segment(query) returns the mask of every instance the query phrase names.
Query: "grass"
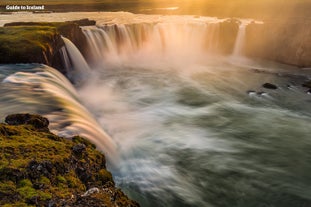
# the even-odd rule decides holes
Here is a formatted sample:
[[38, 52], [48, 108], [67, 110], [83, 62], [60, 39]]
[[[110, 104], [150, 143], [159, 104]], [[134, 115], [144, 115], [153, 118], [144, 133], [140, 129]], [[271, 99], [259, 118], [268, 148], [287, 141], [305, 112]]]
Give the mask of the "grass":
[[0, 54], [2, 61], [11, 63], [15, 60], [20, 60], [25, 63], [27, 59], [35, 59], [42, 56], [43, 52], [46, 52], [50, 50], [54, 35], [56, 34], [56, 28], [49, 26], [27, 26], [29, 27], [21, 26], [14, 26], [10, 27], [0, 27]]
[[33, 63], [33, 62], [46, 64], [51, 65], [52, 58], [59, 48], [61, 40], [60, 39], [60, 34], [71, 34], [71, 28], [78, 28], [78, 25], [70, 22], [66, 22], [46, 23], [41, 22], [35, 23], [31, 22], [27, 23], [22, 23], [18, 22], [16, 23], [12, 23], [3, 27], [0, 27], [0, 63]]

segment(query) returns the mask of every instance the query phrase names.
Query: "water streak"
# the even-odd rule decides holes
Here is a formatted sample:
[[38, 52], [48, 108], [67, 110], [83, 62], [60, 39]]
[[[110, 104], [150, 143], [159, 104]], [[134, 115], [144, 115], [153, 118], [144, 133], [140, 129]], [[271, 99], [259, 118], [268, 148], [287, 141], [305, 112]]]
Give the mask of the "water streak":
[[64, 76], [54, 69], [46, 66], [41, 66], [33, 65], [31, 69], [24, 70], [27, 65], [19, 68], [18, 71], [5, 77], [0, 84], [0, 89], [2, 93], [2, 97], [0, 98], [1, 110], [1, 114], [18, 113], [38, 113], [47, 117], [50, 121], [50, 129], [59, 135], [69, 138], [76, 135], [81, 135], [88, 139], [96, 145], [98, 149], [102, 150], [107, 156], [108, 160], [112, 163], [117, 160], [116, 145], [111, 138], [102, 128], [84, 106], [81, 105], [76, 91], [72, 85]]
[[[73, 65], [73, 71], [71, 72], [78, 74], [84, 74], [89, 72], [90, 70], [88, 64], [79, 50], [70, 40], [64, 37], [62, 37], [69, 55], [71, 62]], [[64, 59], [68, 62], [68, 57], [65, 57], [64, 55]]]

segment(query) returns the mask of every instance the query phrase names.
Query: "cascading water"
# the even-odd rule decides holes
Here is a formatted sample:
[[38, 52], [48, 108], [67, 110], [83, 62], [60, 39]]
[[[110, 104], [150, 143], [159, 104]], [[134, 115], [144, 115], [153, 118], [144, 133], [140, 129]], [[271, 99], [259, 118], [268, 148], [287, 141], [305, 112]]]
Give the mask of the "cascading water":
[[237, 39], [235, 43], [233, 54], [233, 56], [239, 56], [243, 55], [244, 42], [245, 40], [246, 28], [249, 23], [249, 21], [244, 21], [246, 20], [242, 21], [239, 27], [239, 30], [237, 35]]
[[67, 137], [71, 137], [75, 135], [80, 135], [85, 137], [94, 143], [101, 150], [106, 153], [109, 160], [113, 163], [117, 158], [115, 143], [111, 139], [97, 123], [89, 112], [80, 103], [76, 91], [68, 80], [64, 76], [54, 69], [46, 66], [36, 65], [10, 65], [8, 66], [0, 66], [2, 73], [0, 88], [2, 95], [0, 99], [1, 111], [1, 117], [14, 113], [37, 113], [45, 115], [51, 121], [50, 128], [51, 130], [61, 136]]
[[[311, 204], [309, 187], [305, 183], [309, 177], [305, 167], [309, 165], [305, 149], [311, 149], [310, 130], [307, 126], [310, 120], [311, 110], [308, 103], [310, 99], [298, 85], [307, 77], [291, 75], [283, 66], [260, 64], [250, 61], [250, 65], [233, 64], [228, 60], [216, 57], [208, 58], [217, 49], [219, 30], [218, 23], [202, 24], [189, 22], [182, 24], [164, 23], [144, 24], [117, 24], [83, 28], [97, 63], [92, 80], [78, 91], [85, 105], [95, 114], [101, 125], [105, 127], [120, 147], [120, 164], [113, 172], [118, 185], [144, 206], [240, 206], [247, 207], [268, 203], [274, 206], [300, 206], [307, 203]], [[245, 31], [248, 21], [241, 24], [232, 55], [238, 56], [242, 54]], [[260, 87], [265, 82], [273, 82], [281, 87], [276, 91], [266, 91]], [[287, 88], [288, 83], [296, 83], [291, 89]], [[296, 100], [305, 103], [297, 107]], [[296, 158], [300, 160], [300, 164], [295, 163]], [[300, 136], [299, 143], [294, 139]], [[251, 89], [256, 92], [247, 94]], [[297, 178], [297, 168], [300, 174]]]
[[197, 56], [201, 56], [207, 52], [211, 53], [216, 52], [219, 42], [219, 19], [217, 23], [215, 20], [211, 22], [202, 22], [196, 23], [190, 22], [168, 23], [164, 22], [160, 23], [124, 24], [118, 24], [98, 26], [84, 27], [83, 31], [87, 39], [92, 52], [91, 56], [96, 61], [102, 64], [103, 62], [120, 61], [131, 59], [136, 56], [140, 57], [142, 56], [146, 57], [146, 53], [151, 58], [157, 58], [162, 56], [171, 57], [184, 57], [189, 58]]
[[63, 58], [65, 67], [68, 67], [71, 62], [73, 67], [72, 69], [68, 71], [67, 76], [71, 79], [75, 79], [76, 82], [82, 82], [87, 78], [86, 76], [90, 71], [89, 65], [88, 64], [79, 50], [70, 40], [64, 37], [62, 37], [63, 42], [64, 41], [67, 52], [68, 50], [69, 58], [66, 51], [65, 53], [63, 50]]
[[[147, 21], [149, 16], [124, 13], [109, 14], [96, 14], [99, 19], [97, 27], [84, 27], [83, 29], [90, 46], [95, 64], [90, 72], [82, 70], [81, 74], [87, 76], [86, 82], [78, 88], [77, 95], [68, 82], [59, 80], [62, 76], [49, 68], [30, 65], [1, 66], [1, 78], [6, 80], [0, 84], [1, 113], [36, 112], [49, 116], [53, 128], [70, 136], [81, 132], [106, 152], [111, 160], [117, 148], [118, 161], [112, 170], [116, 183], [129, 195], [145, 207], [189, 206], [226, 207], [274, 206], [278, 207], [311, 206], [310, 171], [311, 130], [309, 126], [311, 119], [310, 97], [300, 85], [311, 77], [310, 71], [293, 72], [293, 68], [273, 63], [248, 61], [248, 65], [231, 64], [227, 57], [211, 56], [218, 43], [219, 21], [212, 18], [197, 18], [186, 16], [152, 16], [153, 21]], [[274, 83], [279, 87], [275, 90], [269, 90], [262, 87], [265, 82]], [[67, 49], [70, 59], [76, 59], [71, 50]], [[237, 37], [236, 48], [240, 41]]]
[[70, 60], [67, 52], [66, 47], [63, 46], [60, 50], [61, 53], [63, 58], [63, 62], [67, 73], [70, 73], [70, 71], [72, 68]]

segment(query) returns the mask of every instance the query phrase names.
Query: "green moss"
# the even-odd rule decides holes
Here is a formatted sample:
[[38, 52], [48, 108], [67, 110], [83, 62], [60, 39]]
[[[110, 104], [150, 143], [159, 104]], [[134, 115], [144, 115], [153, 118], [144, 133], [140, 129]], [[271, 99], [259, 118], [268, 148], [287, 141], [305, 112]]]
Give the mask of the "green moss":
[[16, 202], [18, 203], [9, 204], [5, 204], [1, 207], [35, 207], [33, 205], [29, 205], [21, 202]]
[[[16, 26], [12, 27], [0, 27], [0, 43], [1, 41], [0, 50], [0, 55], [6, 60], [8, 60], [14, 56], [16, 60], [29, 58], [31, 54], [37, 55], [48, 50], [51, 41], [56, 33], [56, 29], [54, 27], [46, 26], [33, 26], [29, 27]], [[31, 53], [28, 52], [31, 51]]]
[[18, 187], [31, 187], [32, 186], [32, 182], [28, 179], [24, 179], [22, 180], [18, 183]]
[[76, 175], [74, 171], [70, 171], [66, 176], [65, 174], [65, 178], [67, 182], [67, 184], [69, 188], [73, 188], [77, 190], [84, 191], [86, 190], [86, 188]]
[[2, 57], [0, 63], [14, 63], [19, 62], [23, 63], [34, 62], [49, 64], [49, 56], [53, 55], [56, 43], [60, 42], [55, 40], [60, 38], [60, 33], [66, 32], [76, 25], [72, 23], [67, 22], [63, 23], [39, 23], [27, 22], [25, 23], [19, 22], [17, 23], [10, 23], [4, 27], [0, 27], [0, 56]]
[[66, 183], [67, 182], [65, 178], [63, 176], [59, 175], [57, 177], [57, 181], [60, 183]]
[[112, 175], [110, 172], [104, 169], [101, 169], [98, 173], [98, 180], [99, 180], [103, 183], [101, 184], [106, 184], [104, 183], [111, 181], [109, 182], [113, 182]]
[[[113, 186], [112, 174], [105, 169], [105, 156], [96, 150], [93, 144], [81, 137], [77, 136], [71, 140], [67, 140], [57, 136], [47, 131], [41, 131], [32, 125], [9, 125], [0, 123], [0, 199], [0, 206], [26, 206], [35, 201], [39, 203], [38, 206], [47, 206], [50, 200], [61, 203], [65, 201], [72, 202], [72, 195], [82, 195], [88, 188], [96, 186], [99, 188], [109, 183]], [[86, 147], [83, 152], [73, 152], [73, 147], [78, 144], [84, 144]], [[106, 196], [105, 201], [110, 202], [110, 197]], [[113, 206], [108, 203], [107, 206]], [[81, 159], [77, 158], [81, 155]]]
[[23, 186], [25, 187], [18, 188], [17, 191], [21, 196], [21, 197], [25, 199], [29, 199], [33, 197], [38, 196], [38, 195], [37, 191], [33, 188], [29, 186]]
[[39, 191], [38, 194], [41, 201], [44, 201], [52, 199], [52, 194], [47, 192]]
[[50, 180], [46, 177], [45, 176], [41, 176], [39, 180], [39, 183], [42, 184], [47, 185], [51, 185], [51, 184]]
[[11, 194], [15, 193], [16, 189], [16, 186], [14, 182], [10, 181], [3, 181], [5, 182], [1, 182], [0, 185], [0, 194], [10, 195]]

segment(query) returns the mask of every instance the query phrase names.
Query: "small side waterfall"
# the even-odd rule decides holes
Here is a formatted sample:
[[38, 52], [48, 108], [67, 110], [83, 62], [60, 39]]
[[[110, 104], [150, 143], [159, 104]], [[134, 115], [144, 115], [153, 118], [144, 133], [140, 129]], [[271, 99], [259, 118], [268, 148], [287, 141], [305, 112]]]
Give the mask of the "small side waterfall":
[[[87, 62], [86, 61], [83, 56], [75, 45], [68, 39], [64, 37], [62, 37], [63, 40], [65, 44], [66, 49], [68, 52], [74, 70], [78, 73], [82, 73], [89, 72], [90, 70], [90, 69]], [[69, 56], [65, 57], [64, 56], [65, 62], [70, 62], [68, 61], [68, 57]], [[62, 53], [65, 54], [67, 53]]]
[[249, 23], [248, 21], [244, 21], [242, 22], [241, 22], [237, 36], [234, 48], [233, 55], [234, 56], [239, 56], [243, 55], [244, 43], [245, 42], [246, 28]]
[[66, 47], [63, 46], [60, 50], [60, 51], [62, 55], [63, 61], [66, 71], [67, 72], [69, 72], [71, 69], [72, 68], [70, 60], [67, 52]]

